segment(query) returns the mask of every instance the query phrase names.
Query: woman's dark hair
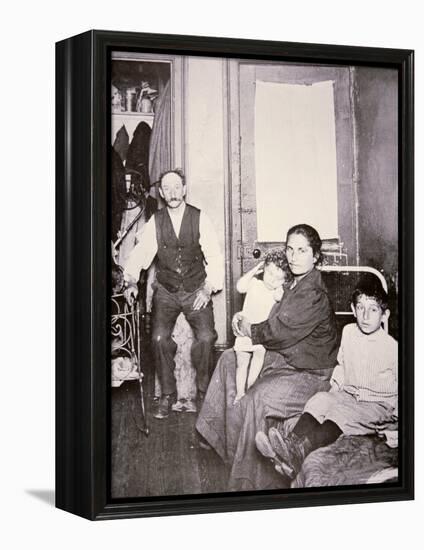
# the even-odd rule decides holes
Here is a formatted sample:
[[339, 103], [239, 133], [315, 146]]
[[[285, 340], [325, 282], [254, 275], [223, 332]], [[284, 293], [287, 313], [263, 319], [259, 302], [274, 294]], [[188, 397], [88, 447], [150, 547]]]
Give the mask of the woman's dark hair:
[[322, 241], [318, 233], [312, 226], [305, 224], [299, 224], [290, 228], [287, 233], [286, 246], [289, 238], [293, 234], [300, 234], [304, 236], [307, 240], [312, 249], [317, 264], [320, 264], [322, 262], [323, 256], [321, 252]]

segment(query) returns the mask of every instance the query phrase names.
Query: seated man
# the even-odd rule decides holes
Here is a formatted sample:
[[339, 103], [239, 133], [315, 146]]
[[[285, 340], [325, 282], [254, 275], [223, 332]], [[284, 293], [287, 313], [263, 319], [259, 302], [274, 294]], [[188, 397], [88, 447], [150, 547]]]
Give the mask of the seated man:
[[376, 284], [365, 281], [358, 285], [353, 294], [351, 307], [357, 322], [344, 327], [338, 358], [338, 364], [335, 368], [331, 380], [331, 389], [327, 392], [318, 392], [306, 403], [304, 410], [292, 432], [287, 435], [282, 434], [275, 428], [271, 428], [267, 436], [262, 431], [256, 434], [256, 444], [259, 451], [274, 462], [276, 470], [293, 479], [300, 470], [303, 462], [308, 454], [319, 447], [326, 446], [333, 442], [343, 433], [349, 435], [362, 435], [375, 433], [392, 425], [397, 419], [398, 379], [397, 373], [398, 365], [397, 342], [381, 328], [381, 324], [389, 315], [388, 298], [380, 283]]
[[[162, 393], [154, 418], [162, 419], [168, 416], [175, 397], [176, 385], [174, 374], [176, 345], [171, 336], [178, 316], [183, 312], [194, 334], [191, 356], [193, 365], [196, 370], [198, 395], [202, 398], [207, 389], [213, 360], [213, 348], [216, 338], [211, 294], [222, 289], [224, 274], [224, 264], [217, 237], [211, 222], [205, 213], [185, 202], [186, 188], [184, 176], [179, 170], [172, 170], [163, 174], [160, 180], [159, 192], [167, 207], [157, 211], [144, 226], [138, 237], [139, 241], [132, 251], [125, 266], [126, 298], [130, 305], [137, 296], [137, 282], [142, 269], [146, 270], [157, 256], [155, 289], [153, 297], [153, 322], [152, 341], [155, 364], [161, 386]], [[183, 408], [190, 412], [197, 412], [196, 403], [188, 401]]]

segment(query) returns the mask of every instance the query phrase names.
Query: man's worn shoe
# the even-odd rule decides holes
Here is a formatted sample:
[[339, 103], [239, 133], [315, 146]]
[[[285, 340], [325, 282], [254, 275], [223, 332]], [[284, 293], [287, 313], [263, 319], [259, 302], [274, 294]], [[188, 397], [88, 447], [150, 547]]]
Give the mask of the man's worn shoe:
[[179, 399], [171, 406], [172, 411], [177, 412], [184, 412], [186, 406], [185, 402], [180, 399]]
[[287, 437], [283, 437], [279, 431], [275, 428], [270, 428], [268, 436], [271, 446], [282, 462], [283, 470], [289, 477], [294, 478], [300, 470], [303, 463], [306, 457], [312, 450], [312, 445], [307, 437], [298, 437], [295, 433], [291, 432]]
[[171, 406], [174, 396], [171, 394], [169, 395], [164, 395], [160, 398], [156, 411], [153, 416], [157, 419], [163, 419], [168, 417], [170, 412]]
[[192, 399], [187, 399], [185, 404], [185, 408], [186, 412], [195, 413], [197, 412], [197, 407], [195, 401]]
[[178, 399], [171, 407], [172, 411], [177, 412], [183, 412], [196, 413], [197, 411], [197, 407], [195, 401], [191, 399]]

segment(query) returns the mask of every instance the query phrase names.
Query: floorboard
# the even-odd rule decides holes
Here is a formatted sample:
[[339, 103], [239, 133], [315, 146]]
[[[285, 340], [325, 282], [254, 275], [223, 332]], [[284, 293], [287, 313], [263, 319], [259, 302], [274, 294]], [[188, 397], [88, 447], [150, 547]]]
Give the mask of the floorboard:
[[225, 492], [228, 475], [227, 469], [214, 451], [205, 451], [199, 447], [195, 429], [196, 413], [177, 413], [171, 412], [169, 418], [160, 420], [153, 418], [154, 396], [153, 377], [148, 352], [145, 351], [144, 377], [144, 388], [146, 416], [150, 434], [146, 437], [137, 426], [142, 424], [140, 401], [140, 393], [138, 381], [125, 382], [118, 388], [112, 388], [111, 397], [112, 434], [111, 441], [111, 482], [112, 498], [122, 498], [210, 493]]

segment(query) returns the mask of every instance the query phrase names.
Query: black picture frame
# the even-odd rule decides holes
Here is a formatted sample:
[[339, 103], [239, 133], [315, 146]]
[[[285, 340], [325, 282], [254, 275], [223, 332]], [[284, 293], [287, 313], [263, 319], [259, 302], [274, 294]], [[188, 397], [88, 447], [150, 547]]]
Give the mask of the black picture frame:
[[[56, 44], [56, 343], [56, 507], [91, 520], [281, 508], [371, 502], [407, 500], [414, 498], [414, 341], [414, 237], [413, 233], [414, 127], [413, 51], [407, 50], [308, 44], [205, 37], [99, 31], [89, 31]], [[111, 51], [120, 49], [183, 55], [231, 57], [395, 68], [399, 76], [399, 331], [400, 352], [399, 435], [399, 481], [395, 484], [278, 491], [264, 491], [207, 495], [139, 498], [112, 502], [109, 495], [108, 421], [109, 417], [108, 398], [108, 294], [109, 250], [107, 236], [108, 211], [107, 180], [107, 161], [109, 100], [108, 63]]]

